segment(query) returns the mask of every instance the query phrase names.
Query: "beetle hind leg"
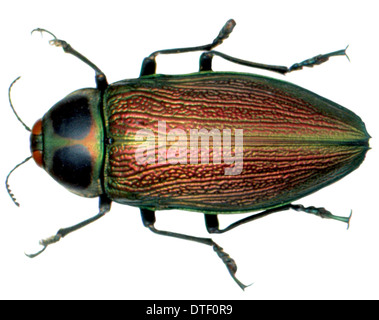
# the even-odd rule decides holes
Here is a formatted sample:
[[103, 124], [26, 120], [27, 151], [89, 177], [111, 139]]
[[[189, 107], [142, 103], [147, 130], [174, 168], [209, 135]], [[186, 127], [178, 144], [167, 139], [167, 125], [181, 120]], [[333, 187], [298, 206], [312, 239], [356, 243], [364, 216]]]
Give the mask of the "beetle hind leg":
[[279, 73], [284, 75], [293, 71], [301, 70], [305, 67], [312, 67], [323, 63], [329, 60], [330, 57], [337, 56], [345, 56], [349, 59], [346, 53], [347, 46], [345, 49], [340, 50], [325, 54], [320, 54], [311, 58], [305, 60], [299, 63], [295, 63], [290, 67], [274, 65], [263, 64], [249, 61], [233, 57], [220, 52], [214, 50], [203, 53], [200, 58], [200, 72], [205, 71], [212, 71], [212, 61], [214, 56], [218, 56], [233, 63], [249, 67], [270, 71]]
[[239, 220], [231, 224], [225, 228], [220, 230], [219, 225], [218, 216], [214, 214], [204, 214], [205, 220], [205, 224], [208, 232], [211, 233], [215, 233], [219, 234], [224, 233], [246, 223], [259, 219], [276, 212], [284, 211], [290, 209], [290, 205], [286, 205], [281, 207], [270, 209], [264, 211], [247, 217]]
[[141, 215], [144, 226], [154, 233], [161, 235], [172, 237], [180, 239], [193, 241], [213, 247], [213, 250], [217, 253], [218, 257], [222, 260], [229, 272], [234, 281], [238, 284], [243, 291], [248, 286], [243, 284], [236, 276], [237, 266], [234, 260], [221, 247], [210, 238], [204, 238], [187, 235], [168, 231], [157, 230], [154, 225], [156, 220], [154, 211], [147, 209], [141, 209]]
[[219, 228], [219, 223], [217, 215], [211, 214], [204, 214], [205, 218], [205, 223], [208, 233], [215, 233], [219, 234], [224, 233], [244, 224], [264, 217], [274, 213], [283, 211], [291, 209], [296, 211], [300, 211], [318, 216], [322, 218], [335, 220], [343, 222], [347, 224], [347, 230], [349, 227], [352, 214], [352, 211], [348, 217], [337, 216], [328, 211], [324, 208], [317, 208], [312, 206], [308, 207], [304, 207], [303, 205], [288, 204], [283, 206], [270, 209], [264, 211], [247, 217], [239, 220], [222, 229]]
[[313, 214], [322, 218], [331, 219], [343, 222], [347, 224], [347, 229], [349, 229], [351, 217], [352, 217], [352, 211], [351, 211], [349, 216], [347, 217], [338, 216], [334, 215], [330, 212], [324, 208], [317, 208], [312, 206], [308, 207], [304, 207], [303, 205], [291, 205], [291, 209], [295, 210], [296, 211], [302, 211], [311, 214]]

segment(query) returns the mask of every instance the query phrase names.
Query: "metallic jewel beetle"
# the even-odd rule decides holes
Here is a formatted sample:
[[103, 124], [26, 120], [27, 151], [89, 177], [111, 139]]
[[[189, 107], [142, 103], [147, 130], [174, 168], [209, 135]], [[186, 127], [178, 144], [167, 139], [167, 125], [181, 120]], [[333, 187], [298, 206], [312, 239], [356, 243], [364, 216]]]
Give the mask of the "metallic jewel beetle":
[[[41, 241], [43, 249], [29, 257], [34, 257], [68, 234], [100, 218], [110, 210], [112, 201], [140, 208], [144, 226], [158, 234], [194, 241], [211, 246], [222, 260], [233, 278], [243, 290], [246, 286], [235, 277], [237, 266], [232, 258], [211, 239], [158, 230], [154, 227], [156, 210], [181, 209], [204, 212], [208, 233], [223, 233], [243, 224], [279, 211], [291, 209], [349, 223], [350, 217], [335, 216], [325, 209], [292, 204], [296, 200], [312, 193], [340, 179], [357, 168], [362, 162], [368, 149], [369, 136], [361, 119], [352, 112], [337, 104], [293, 84], [263, 76], [244, 73], [212, 72], [212, 58], [216, 55], [234, 63], [284, 74], [323, 63], [333, 56], [344, 56], [347, 49], [313, 57], [290, 67], [266, 65], [238, 59], [213, 50], [229, 36], [235, 25], [234, 20], [229, 20], [212, 43], [203, 46], [156, 51], [144, 60], [139, 78], [108, 84], [104, 72], [64, 41], [58, 39], [51, 33], [43, 29], [34, 30], [48, 33], [55, 38], [49, 42], [75, 56], [95, 70], [97, 88], [77, 90], [56, 104], [31, 129], [31, 148], [33, 160], [58, 182], [74, 193], [86, 197], [99, 197], [99, 214], [72, 227], [59, 230], [56, 235]], [[162, 138], [158, 123], [162, 123], [169, 129], [179, 129], [187, 135], [183, 143], [188, 147], [191, 130], [231, 130], [231, 141], [236, 138], [236, 129], [243, 133], [243, 144], [231, 146], [231, 157], [241, 146], [243, 153], [243, 169], [235, 174], [225, 175], [225, 169], [233, 167], [230, 162], [196, 163], [188, 161], [194, 156], [200, 159], [202, 150], [186, 149], [181, 162], [159, 161], [166, 160], [168, 150], [155, 146], [147, 151], [153, 156], [149, 162], [139, 163], [134, 155], [146, 145], [146, 139], [136, 139], [137, 134], [142, 130], [153, 134], [152, 143]], [[202, 50], [199, 73], [169, 76], [155, 73], [156, 67], [155, 58], [160, 54], [182, 53]], [[217, 214], [243, 213], [251, 211], [262, 211], [234, 223], [224, 229], [219, 228]], [[227, 149], [218, 146], [214, 137], [206, 149], [213, 160]], [[176, 142], [163, 135], [164, 146], [177, 147]], [[6, 183], [9, 194], [14, 198], [9, 189], [8, 176]]]

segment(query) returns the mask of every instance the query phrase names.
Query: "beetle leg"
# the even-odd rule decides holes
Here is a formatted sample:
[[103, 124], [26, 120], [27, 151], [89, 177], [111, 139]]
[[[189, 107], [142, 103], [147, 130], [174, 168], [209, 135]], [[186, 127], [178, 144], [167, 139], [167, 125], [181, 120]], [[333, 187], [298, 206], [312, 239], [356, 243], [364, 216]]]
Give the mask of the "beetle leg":
[[234, 260], [216, 243], [212, 239], [208, 238], [204, 238], [187, 235], [168, 231], [157, 230], [154, 225], [156, 220], [154, 211], [147, 209], [140, 209], [142, 219], [144, 226], [154, 233], [161, 235], [192, 241], [207, 245], [213, 247], [213, 249], [226, 266], [231, 276], [238, 285], [244, 290], [247, 286], [240, 282], [235, 275], [237, 270], [237, 266]]
[[217, 215], [205, 214], [205, 222], [208, 233], [224, 233], [239, 226], [244, 224], [264, 217], [274, 213], [292, 209], [296, 211], [301, 211], [318, 216], [324, 218], [331, 219], [347, 223], [347, 228], [349, 228], [350, 221], [352, 213], [347, 217], [336, 216], [331, 213], [324, 208], [309, 207], [305, 207], [302, 205], [297, 205], [290, 204], [279, 207], [270, 209], [264, 211], [247, 217], [243, 219], [237, 221], [231, 224], [227, 227], [223, 229], [220, 229]]
[[206, 227], [208, 233], [220, 233], [218, 217], [216, 214], [204, 214]]
[[57, 47], [62, 47], [65, 53], [68, 53], [74, 56], [86, 64], [90, 67], [95, 71], [95, 78], [98, 90], [105, 90], [105, 89], [108, 85], [106, 77], [104, 73], [93, 63], [87, 58], [71, 47], [71, 45], [66, 42], [66, 41], [58, 39], [55, 35], [44, 29], [38, 28], [33, 30], [32, 29], [32, 33], [37, 31], [42, 33], [45, 32], [51, 35], [54, 39], [49, 41], [50, 45], [54, 45]]
[[236, 58], [214, 50], [203, 53], [200, 58], [200, 71], [212, 71], [212, 60], [214, 56], [218, 56], [224, 59], [234, 63], [250, 67], [271, 71], [276, 72], [281, 74], [285, 74], [294, 71], [303, 69], [303, 67], [312, 67], [316, 65], [319, 65], [329, 60], [330, 57], [344, 55], [348, 58], [346, 51], [347, 47], [344, 49], [333, 52], [325, 54], [321, 54], [314, 57], [292, 65], [291, 67], [272, 65], [262, 64]]
[[40, 243], [43, 247], [40, 251], [34, 254], [26, 254], [28, 257], [33, 258], [45, 251], [48, 246], [57, 242], [62, 238], [75, 231], [82, 228], [104, 216], [106, 213], [110, 211], [111, 205], [111, 200], [103, 195], [99, 197], [99, 213], [93, 217], [92, 217], [73, 226], [66, 228], [60, 229], [57, 234], [46, 239], [41, 240]]
[[317, 208], [312, 206], [308, 207], [304, 207], [303, 205], [293, 205], [291, 204], [290, 206], [292, 210], [298, 211], [302, 211], [311, 214], [313, 214], [322, 218], [331, 219], [343, 222], [347, 224], [347, 229], [349, 229], [351, 217], [352, 215], [352, 210], [350, 213], [349, 217], [346, 217], [336, 216], [331, 213], [324, 208]]
[[325, 54], [320, 54], [309, 59], [307, 59], [299, 63], [296, 63], [291, 66], [288, 70], [288, 72], [290, 72], [303, 69], [303, 67], [312, 67], [316, 65], [319, 65], [329, 60], [330, 57], [337, 56], [346, 56], [348, 60], [350, 60], [347, 54], [346, 53], [348, 46], [344, 49]]
[[144, 59], [142, 64], [140, 76], [144, 76], [148, 75], [155, 74], [156, 70], [156, 63], [155, 58], [160, 54], [169, 54], [184, 53], [198, 51], [207, 51], [211, 50], [222, 43], [226, 39], [227, 39], [235, 27], [236, 23], [233, 19], [228, 20], [212, 43], [200, 46], [182, 48], [159, 50], [154, 52], [148, 57]]
[[199, 70], [200, 72], [205, 71], [213, 71], [212, 68], [213, 53], [212, 55], [213, 50], [209, 52], [205, 52], [201, 54], [200, 59], [200, 63]]
[[207, 230], [210, 233], [218, 233], [218, 234], [227, 232], [228, 231], [246, 223], [262, 218], [273, 213], [274, 213], [287, 210], [291, 208], [291, 205], [285, 205], [283, 206], [266, 210], [262, 212], [249, 216], [243, 219], [237, 221], [231, 224], [227, 227], [223, 229], [220, 229], [217, 215], [207, 214], [203, 215], [205, 216], [205, 222]]

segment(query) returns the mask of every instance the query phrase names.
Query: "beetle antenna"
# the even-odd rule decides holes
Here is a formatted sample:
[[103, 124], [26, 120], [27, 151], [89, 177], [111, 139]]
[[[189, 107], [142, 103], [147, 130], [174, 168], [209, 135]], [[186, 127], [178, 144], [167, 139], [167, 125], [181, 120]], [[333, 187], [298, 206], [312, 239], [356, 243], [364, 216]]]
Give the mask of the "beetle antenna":
[[19, 207], [20, 205], [16, 200], [16, 199], [13, 194], [11, 190], [8, 182], [9, 180], [10, 175], [19, 167], [28, 161], [31, 157], [30, 155], [28, 158], [27, 158], [23, 161], [15, 166], [9, 173], [6, 178], [5, 184], [6, 182], [6, 188], [9, 195], [14, 203]]
[[8, 91], [8, 96], [10, 105], [15, 115], [19, 121], [24, 127], [27, 131], [31, 132], [31, 130], [21, 119], [16, 112], [11, 100], [11, 90], [16, 81], [17, 81], [22, 77], [17, 77], [11, 84]]

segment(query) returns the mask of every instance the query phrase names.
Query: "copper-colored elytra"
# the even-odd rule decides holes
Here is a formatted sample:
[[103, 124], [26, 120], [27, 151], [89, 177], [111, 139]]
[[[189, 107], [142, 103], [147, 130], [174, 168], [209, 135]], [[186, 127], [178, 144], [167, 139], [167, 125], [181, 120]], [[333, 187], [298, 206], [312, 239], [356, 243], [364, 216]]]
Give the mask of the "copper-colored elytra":
[[[137, 84], [130, 80], [122, 86], [109, 87], [105, 98], [108, 105], [106, 112], [109, 134], [116, 143], [109, 148], [105, 180], [109, 193], [121, 202], [128, 203], [129, 195], [138, 194], [138, 201], [133, 198], [133, 205], [151, 205], [158, 209], [187, 207], [203, 211], [235, 211], [258, 210], [264, 207], [273, 207], [309, 194], [342, 177], [360, 165], [367, 150], [367, 134], [363, 123], [351, 112], [331, 102], [296, 86], [273, 79], [269, 81], [259, 76], [224, 73], [214, 73], [155, 78], [159, 85], [154, 91], [150, 91], [149, 82], [140, 80]], [[243, 168], [240, 174], [233, 176], [225, 175], [225, 168], [233, 168], [236, 164], [221, 157], [221, 163], [201, 163], [201, 147], [197, 153], [198, 163], [191, 163], [189, 143], [190, 133], [192, 129], [219, 130], [220, 134], [227, 128], [231, 133], [231, 144], [235, 146], [235, 129], [243, 130]], [[154, 162], [140, 166], [135, 155], [140, 143], [132, 139], [139, 130], [146, 129], [153, 133], [157, 143], [160, 133], [158, 126], [160, 121], [165, 123], [164, 140], [171, 129], [181, 129], [187, 138], [186, 164], [182, 165], [158, 162], [157, 151], [163, 147], [155, 143]], [[215, 145], [211, 142], [208, 147], [209, 160], [213, 159]], [[167, 143], [163, 148], [169, 148], [171, 144]]]

